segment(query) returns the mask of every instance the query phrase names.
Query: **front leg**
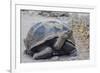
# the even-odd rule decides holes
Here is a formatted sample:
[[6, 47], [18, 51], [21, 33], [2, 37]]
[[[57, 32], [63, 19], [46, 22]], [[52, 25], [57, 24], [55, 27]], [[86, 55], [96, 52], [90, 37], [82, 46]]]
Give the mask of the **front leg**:
[[50, 47], [45, 47], [45, 49], [39, 52], [34, 54], [33, 57], [33, 59], [39, 60], [40, 59], [47, 59], [52, 57], [52, 48]]

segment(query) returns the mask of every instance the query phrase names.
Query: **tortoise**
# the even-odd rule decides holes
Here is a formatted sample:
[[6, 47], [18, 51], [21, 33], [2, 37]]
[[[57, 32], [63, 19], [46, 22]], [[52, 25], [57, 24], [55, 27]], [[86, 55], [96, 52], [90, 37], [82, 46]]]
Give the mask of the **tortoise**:
[[77, 51], [75, 47], [75, 43], [73, 39], [72, 32], [72, 30], [68, 28], [66, 24], [61, 22], [62, 21], [51, 20], [47, 20], [49, 21], [42, 21], [37, 23], [32, 26], [27, 34], [26, 39], [25, 37], [24, 42], [26, 49], [24, 52], [26, 54], [32, 57], [34, 57], [32, 58], [37, 60], [42, 59], [47, 59], [52, 57], [55, 56], [71, 55], [74, 54], [76, 57], [76, 51]]

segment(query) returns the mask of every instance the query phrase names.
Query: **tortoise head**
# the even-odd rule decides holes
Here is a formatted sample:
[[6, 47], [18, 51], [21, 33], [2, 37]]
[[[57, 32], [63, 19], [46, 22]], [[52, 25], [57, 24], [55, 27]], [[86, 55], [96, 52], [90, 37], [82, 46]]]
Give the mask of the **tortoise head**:
[[60, 33], [59, 36], [60, 37], [64, 39], [65, 39], [69, 38], [72, 33], [72, 31], [70, 29], [69, 31], [65, 31]]

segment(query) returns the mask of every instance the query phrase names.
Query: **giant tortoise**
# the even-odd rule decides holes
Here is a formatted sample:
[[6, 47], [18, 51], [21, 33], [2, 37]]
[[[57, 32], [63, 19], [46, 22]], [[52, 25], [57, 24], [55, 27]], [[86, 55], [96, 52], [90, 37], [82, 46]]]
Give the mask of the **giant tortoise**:
[[32, 26], [27, 34], [26, 39], [25, 37], [24, 42], [26, 50], [23, 52], [26, 54], [32, 57], [34, 57], [32, 58], [37, 60], [41, 59], [45, 59], [52, 58], [54, 56], [61, 56], [65, 55], [69, 56], [72, 55], [76, 56], [77, 55], [77, 51], [75, 47], [75, 43], [73, 39], [72, 32], [72, 30], [67, 27], [68, 25], [64, 23], [60, 22], [62, 21], [49, 20], [47, 21], [39, 22], [36, 24], [35, 24]]

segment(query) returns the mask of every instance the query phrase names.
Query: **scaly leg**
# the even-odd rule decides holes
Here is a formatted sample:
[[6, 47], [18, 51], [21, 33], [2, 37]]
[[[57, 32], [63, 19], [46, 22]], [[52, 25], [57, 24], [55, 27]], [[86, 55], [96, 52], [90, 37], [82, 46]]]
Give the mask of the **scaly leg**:
[[47, 59], [52, 57], [52, 48], [50, 47], [45, 47], [45, 49], [39, 52], [34, 54], [33, 57], [33, 59], [39, 60], [40, 59]]

